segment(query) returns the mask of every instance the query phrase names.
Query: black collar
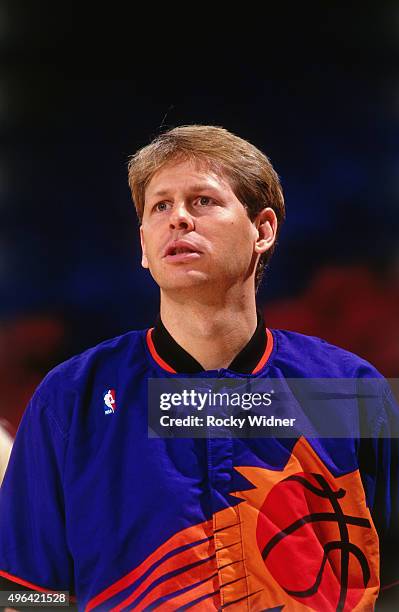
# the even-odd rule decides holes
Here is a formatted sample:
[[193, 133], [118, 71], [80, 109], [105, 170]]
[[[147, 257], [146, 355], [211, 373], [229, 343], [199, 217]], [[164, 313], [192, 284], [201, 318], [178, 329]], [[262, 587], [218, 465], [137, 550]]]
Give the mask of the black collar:
[[[163, 324], [159, 316], [151, 335], [153, 343], [156, 351], [161, 358], [165, 362], [176, 372], [182, 372], [190, 374], [199, 373], [205, 371], [203, 367], [184, 349], [175, 341]], [[257, 327], [253, 335], [247, 344], [234, 359], [230, 364], [228, 369], [246, 374], [251, 374], [259, 363], [266, 350], [267, 342], [266, 328], [261, 314], [258, 310], [257, 315]]]

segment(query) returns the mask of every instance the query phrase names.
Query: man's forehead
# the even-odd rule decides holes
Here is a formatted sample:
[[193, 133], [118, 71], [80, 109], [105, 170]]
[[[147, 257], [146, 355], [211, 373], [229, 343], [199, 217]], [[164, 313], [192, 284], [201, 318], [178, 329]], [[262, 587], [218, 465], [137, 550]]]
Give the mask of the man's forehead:
[[179, 187], [183, 187], [189, 190], [196, 191], [206, 188], [214, 188], [225, 189], [230, 187], [227, 177], [223, 174], [222, 170], [212, 167], [211, 164], [204, 161], [182, 161], [180, 162], [169, 162], [161, 167], [152, 177], [145, 191], [147, 196], [161, 196], [165, 195], [172, 189]]

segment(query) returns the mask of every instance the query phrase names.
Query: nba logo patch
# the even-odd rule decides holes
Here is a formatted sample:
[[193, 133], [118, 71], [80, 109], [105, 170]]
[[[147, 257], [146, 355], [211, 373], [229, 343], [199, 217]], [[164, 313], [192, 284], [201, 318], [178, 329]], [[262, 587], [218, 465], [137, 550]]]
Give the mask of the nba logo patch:
[[115, 412], [117, 406], [116, 405], [116, 397], [115, 390], [113, 389], [109, 389], [105, 391], [104, 391], [103, 395], [104, 403], [104, 410], [105, 414], [110, 414]]

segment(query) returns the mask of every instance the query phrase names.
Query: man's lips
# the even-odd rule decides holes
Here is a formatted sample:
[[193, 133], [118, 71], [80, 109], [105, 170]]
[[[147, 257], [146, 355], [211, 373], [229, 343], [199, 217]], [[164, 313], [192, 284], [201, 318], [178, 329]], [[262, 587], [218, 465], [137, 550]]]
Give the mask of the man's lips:
[[176, 263], [184, 261], [189, 261], [200, 257], [201, 251], [194, 245], [190, 242], [182, 240], [178, 240], [170, 243], [167, 247], [164, 254], [164, 259], [169, 262], [174, 262]]
[[198, 252], [184, 252], [173, 255], [168, 255], [163, 258], [165, 262], [174, 264], [188, 262], [195, 260], [201, 257], [201, 254]]

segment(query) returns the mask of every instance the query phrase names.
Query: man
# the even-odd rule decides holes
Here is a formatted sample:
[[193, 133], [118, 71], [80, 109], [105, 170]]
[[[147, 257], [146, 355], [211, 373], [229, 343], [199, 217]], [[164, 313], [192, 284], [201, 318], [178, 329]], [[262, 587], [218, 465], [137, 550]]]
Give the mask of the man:
[[[238, 438], [208, 436], [204, 438], [148, 438], [147, 395], [149, 378], [168, 381], [176, 378], [262, 381], [267, 379], [382, 378], [366, 361], [315, 338], [266, 328], [256, 309], [255, 289], [274, 247], [285, 213], [280, 182], [267, 157], [251, 144], [221, 128], [212, 126], [183, 126], [164, 133], [130, 159], [129, 182], [141, 225], [142, 262], [160, 286], [161, 302], [160, 317], [153, 329], [130, 333], [103, 343], [55, 368], [39, 386], [22, 420], [0, 498], [0, 573], [8, 587], [70, 591], [84, 610], [158, 609], [305, 610], [371, 610], [379, 593], [379, 543], [384, 554], [386, 540], [392, 538], [398, 515], [398, 484], [394, 473], [396, 441], [372, 439]], [[381, 436], [398, 417], [390, 392], [384, 388], [370, 435]], [[399, 578], [397, 567], [392, 572], [391, 582]]]

